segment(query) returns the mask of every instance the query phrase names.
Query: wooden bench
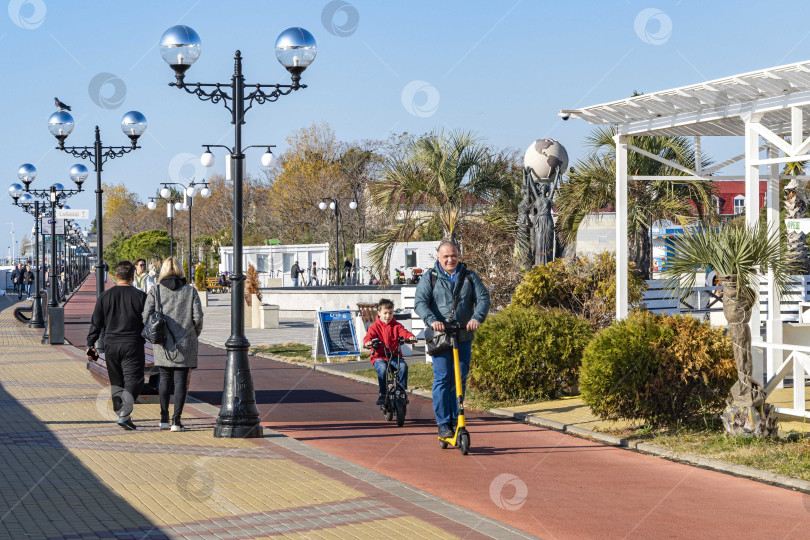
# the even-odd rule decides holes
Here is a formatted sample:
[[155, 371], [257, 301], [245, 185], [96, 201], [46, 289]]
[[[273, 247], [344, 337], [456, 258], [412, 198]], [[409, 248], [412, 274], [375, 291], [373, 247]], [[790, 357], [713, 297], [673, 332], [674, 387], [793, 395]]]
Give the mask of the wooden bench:
[[229, 288], [228, 286], [223, 286], [219, 284], [217, 277], [206, 277], [206, 291], [209, 291], [213, 293], [228, 292]]
[[[151, 343], [145, 342], [145, 370], [144, 375], [145, 383], [141, 395], [158, 395], [158, 382], [159, 369], [154, 364], [153, 352]], [[99, 359], [87, 361], [86, 367], [96, 379], [105, 384], [109, 384], [109, 377], [105, 360], [104, 359], [104, 353], [99, 353]]]
[[376, 320], [377, 314], [377, 303], [356, 303], [361, 316], [363, 322], [366, 329]]

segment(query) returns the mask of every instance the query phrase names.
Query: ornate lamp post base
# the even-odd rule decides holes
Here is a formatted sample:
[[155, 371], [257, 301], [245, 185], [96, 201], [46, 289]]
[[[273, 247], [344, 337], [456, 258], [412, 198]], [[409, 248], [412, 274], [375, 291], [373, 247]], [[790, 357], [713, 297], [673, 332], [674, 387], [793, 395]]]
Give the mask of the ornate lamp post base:
[[214, 436], [220, 438], [263, 438], [263, 430], [255, 401], [254, 387], [248, 361], [248, 344], [235, 344], [230, 341], [226, 343], [227, 351], [227, 359], [221, 407], [214, 432]]

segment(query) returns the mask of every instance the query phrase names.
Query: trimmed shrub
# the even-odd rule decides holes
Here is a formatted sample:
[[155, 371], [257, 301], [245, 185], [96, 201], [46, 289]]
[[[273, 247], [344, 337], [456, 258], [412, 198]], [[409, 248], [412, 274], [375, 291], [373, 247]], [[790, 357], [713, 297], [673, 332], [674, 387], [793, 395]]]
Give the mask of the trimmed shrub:
[[473, 346], [473, 361], [468, 382], [472, 388], [495, 400], [533, 400], [555, 397], [564, 390], [569, 390], [576, 386], [583, 350], [594, 335], [588, 322], [567, 311], [559, 309], [549, 310], [511, 306], [487, 318], [477, 331]]
[[714, 415], [723, 410], [731, 387], [737, 376], [730, 340], [722, 331], [691, 317], [658, 315], [643, 311], [635, 311], [627, 318], [599, 332], [585, 349], [579, 381], [582, 399], [596, 415], [603, 419], [641, 419], [654, 425], [675, 424], [692, 421], [706, 415]]
[[195, 272], [194, 279], [195, 286], [198, 291], [206, 291], [206, 274], [205, 269], [202, 263], [198, 263], [195, 268]]
[[[527, 307], [533, 306], [564, 308], [590, 321], [594, 329], [604, 328], [613, 322], [615, 315], [616, 274], [615, 257], [610, 253], [603, 252], [592, 257], [579, 256], [568, 259], [562, 258], [543, 265], [536, 266], [527, 273], [522, 283], [517, 288], [511, 302], [515, 305]], [[629, 301], [632, 306], [638, 306], [642, 300], [642, 292], [646, 285], [631, 269], [629, 280]]]

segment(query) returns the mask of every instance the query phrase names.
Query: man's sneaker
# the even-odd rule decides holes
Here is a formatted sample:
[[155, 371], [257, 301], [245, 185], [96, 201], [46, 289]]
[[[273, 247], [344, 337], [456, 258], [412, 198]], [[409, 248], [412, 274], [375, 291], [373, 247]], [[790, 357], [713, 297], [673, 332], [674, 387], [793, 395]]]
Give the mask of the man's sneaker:
[[383, 395], [379, 395], [377, 400], [376, 403], [377, 406], [381, 406], [384, 402], [384, 397]]
[[131, 419], [123, 420], [118, 419], [117, 423], [120, 427], [126, 430], [136, 430], [137, 428], [135, 424], [133, 423]]
[[159, 425], [159, 429], [162, 430], [169, 430], [170, 428], [171, 427], [169, 422], [160, 422]]
[[438, 436], [443, 439], [453, 438], [454, 432], [447, 423], [442, 425], [438, 427]]
[[171, 425], [170, 431], [174, 432], [179, 432], [186, 431], [186, 429], [179, 421], [176, 423]]

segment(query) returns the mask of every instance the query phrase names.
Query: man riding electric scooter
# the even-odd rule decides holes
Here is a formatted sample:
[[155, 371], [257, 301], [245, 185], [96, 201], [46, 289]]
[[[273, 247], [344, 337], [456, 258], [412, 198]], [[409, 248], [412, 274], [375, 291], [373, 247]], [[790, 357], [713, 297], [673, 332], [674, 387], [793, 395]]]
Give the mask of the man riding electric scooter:
[[[459, 431], [465, 427], [459, 419], [459, 401], [463, 402], [463, 394], [470, 365], [473, 333], [485, 319], [489, 310], [490, 300], [488, 291], [478, 275], [459, 261], [459, 250], [453, 242], [443, 240], [439, 247], [436, 265], [420, 280], [415, 297], [415, 311], [429, 328], [426, 334], [427, 348], [432, 351], [434, 376], [433, 389], [433, 403], [440, 443], [458, 445]], [[460, 379], [461, 396], [456, 396], [456, 370]], [[448, 321], [452, 322], [450, 332], [445, 334], [445, 325]], [[458, 358], [458, 371], [455, 367], [456, 353]]]

